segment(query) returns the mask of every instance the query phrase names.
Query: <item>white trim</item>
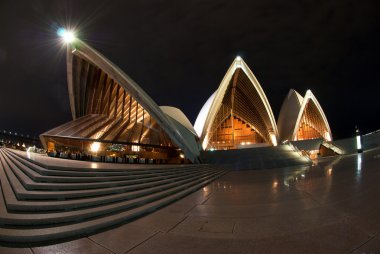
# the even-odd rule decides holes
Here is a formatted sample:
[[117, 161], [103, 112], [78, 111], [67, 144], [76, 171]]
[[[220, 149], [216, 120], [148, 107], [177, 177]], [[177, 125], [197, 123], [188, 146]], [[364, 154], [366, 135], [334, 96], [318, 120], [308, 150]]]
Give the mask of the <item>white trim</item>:
[[[200, 134], [200, 137], [202, 144], [203, 149], [206, 149], [209, 139], [209, 135], [211, 124], [214, 120], [217, 112], [220, 106], [231, 79], [237, 69], [240, 68], [247, 76], [250, 80], [255, 89], [258, 93], [264, 105], [270, 121], [271, 127], [273, 129], [276, 140], [276, 142], [272, 144], [274, 145], [277, 143], [278, 137], [278, 132], [275, 119], [272, 110], [265, 94], [261, 86], [252, 72], [242, 58], [237, 56], [229, 68], [216, 92], [208, 111], [206, 119], [203, 125], [202, 131], [197, 131], [198, 135]], [[201, 111], [205, 108], [206, 104], [205, 104]], [[207, 105], [206, 109], [209, 107]]]
[[208, 114], [210, 110], [211, 106], [216, 94], [216, 90], [208, 99], [202, 108], [198, 115], [194, 124], [194, 128], [199, 138], [200, 137], [201, 137], [203, 132], [204, 126], [207, 119]]
[[279, 139], [282, 143], [285, 140], [290, 140], [293, 133], [296, 121], [298, 117], [298, 114], [302, 104], [303, 98], [296, 90], [290, 89], [285, 99], [282, 104], [278, 118], [277, 126], [279, 133]]
[[[295, 140], [295, 138], [297, 134], [299, 128], [300, 122], [302, 118], [303, 113], [309, 101], [312, 100], [316, 106], [320, 114], [321, 115], [330, 137], [331, 139], [327, 141], [332, 141], [332, 135], [328, 122], [323, 110], [318, 101], [314, 95], [311, 91], [312, 90], [307, 90], [302, 102], [302, 103], [297, 119], [293, 132], [292, 139], [290, 140]], [[322, 134], [323, 138], [326, 139], [325, 134]]]

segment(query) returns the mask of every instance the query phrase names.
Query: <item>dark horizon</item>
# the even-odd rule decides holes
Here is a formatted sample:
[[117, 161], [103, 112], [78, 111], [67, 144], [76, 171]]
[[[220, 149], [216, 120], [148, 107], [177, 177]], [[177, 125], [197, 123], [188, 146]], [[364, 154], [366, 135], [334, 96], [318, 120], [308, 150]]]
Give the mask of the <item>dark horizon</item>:
[[319, 3], [304, 1], [289, 4], [257, 1], [208, 1], [192, 1], [180, 3], [176, 1], [142, 2], [107, 1], [4, 1], [0, 3], [0, 57], [1, 90], [0, 111], [0, 130], [16, 131], [23, 134], [38, 135], [71, 119], [66, 80], [65, 51], [56, 31], [60, 26], [77, 27], [77, 36], [107, 57], [139, 84], [153, 99], [158, 105], [168, 105], [180, 108], [193, 124], [201, 108], [208, 98], [218, 87], [234, 58], [239, 54], [252, 70], [265, 92], [277, 121], [282, 102], [291, 87], [303, 95], [310, 88], [321, 105], [328, 119], [334, 139], [349, 137], [354, 135], [356, 125], [365, 133], [378, 130], [380, 126], [376, 120], [380, 107], [376, 102], [380, 91], [378, 70], [379, 34], [378, 2], [372, 1], [359, 2], [339, 0], [333, 2]]

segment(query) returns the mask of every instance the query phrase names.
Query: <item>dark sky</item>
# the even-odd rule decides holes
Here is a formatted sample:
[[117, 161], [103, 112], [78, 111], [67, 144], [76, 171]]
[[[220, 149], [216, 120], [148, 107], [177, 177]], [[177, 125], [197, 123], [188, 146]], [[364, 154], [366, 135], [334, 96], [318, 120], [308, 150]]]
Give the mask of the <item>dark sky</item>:
[[0, 129], [12, 130], [27, 134], [38, 134], [71, 120], [67, 91], [65, 57], [55, 30], [60, 26], [76, 26], [79, 37], [101, 52], [129, 75], [160, 105], [170, 105], [180, 108], [193, 124], [200, 109], [212, 92], [216, 90], [229, 66], [236, 55], [240, 55], [251, 68], [265, 92], [277, 119], [281, 105], [289, 89], [294, 88], [303, 95], [310, 88], [319, 101], [329, 121], [335, 139], [353, 135], [356, 123], [364, 133], [380, 129], [380, 79], [379, 0], [280, 1], [266, 0], [170, 1], [62, 1], [8, 1], [0, 0]]

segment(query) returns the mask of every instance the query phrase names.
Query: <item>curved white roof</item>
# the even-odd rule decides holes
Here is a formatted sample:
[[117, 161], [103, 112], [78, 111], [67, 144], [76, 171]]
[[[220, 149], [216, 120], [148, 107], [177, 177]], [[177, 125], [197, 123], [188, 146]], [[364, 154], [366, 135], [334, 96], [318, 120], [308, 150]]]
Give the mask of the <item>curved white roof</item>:
[[175, 107], [169, 106], [160, 106], [161, 110], [166, 114], [172, 118], [177, 121], [185, 127], [192, 133], [195, 135], [197, 135], [196, 130], [195, 132], [194, 128], [189, 120], [183, 112], [179, 109]]
[[194, 126], [194, 128], [199, 138], [200, 137], [202, 136], [203, 129], [209, 112], [213, 101], [215, 97], [216, 93], [216, 90], [208, 99], [204, 105], [203, 106], [196, 119]]
[[198, 134], [200, 138], [202, 143], [202, 147], [205, 149], [207, 145], [210, 138], [209, 135], [211, 125], [214, 120], [218, 110], [220, 107], [225, 94], [229, 84], [234, 74], [237, 69], [241, 69], [244, 73], [249, 79], [254, 88], [257, 92], [265, 108], [266, 113], [270, 123], [269, 123], [271, 131], [273, 132], [271, 135], [273, 144], [276, 145], [277, 141], [278, 133], [276, 123], [272, 110], [265, 94], [261, 86], [252, 72], [244, 61], [241, 57], [236, 57], [235, 59], [229, 68], [216, 92], [207, 100], [205, 104], [202, 108], [195, 123], [195, 129]]
[[295, 126], [300, 110], [302, 104], [303, 98], [298, 92], [293, 89], [290, 89], [282, 105], [279, 116], [277, 124], [278, 129], [279, 133], [279, 138], [281, 142], [288, 140], [292, 140], [292, 136]]
[[314, 95], [311, 91], [312, 90], [307, 90], [307, 91], [303, 99], [295, 125], [292, 136], [291, 135], [291, 140], [295, 140], [303, 114], [307, 105], [310, 101], [315, 105], [322, 119], [327, 130], [327, 133], [322, 134], [327, 141], [332, 141], [332, 135], [330, 127], [326, 117], [321, 106], [320, 105], [318, 101]]
[[199, 162], [199, 150], [188, 142], [187, 138], [183, 134], [173, 123], [160, 108], [143, 89], [126, 74], [109, 60], [87, 44], [77, 39], [74, 43], [68, 46], [67, 51], [67, 65], [68, 85], [71, 111], [74, 119], [77, 117], [77, 109], [75, 105], [75, 96], [80, 96], [75, 90], [76, 83], [73, 79], [73, 71], [75, 71], [73, 64], [73, 54], [87, 61], [100, 68], [119, 84], [150, 114], [165, 131], [167, 133], [174, 143], [178, 145], [188, 159], [194, 162]]

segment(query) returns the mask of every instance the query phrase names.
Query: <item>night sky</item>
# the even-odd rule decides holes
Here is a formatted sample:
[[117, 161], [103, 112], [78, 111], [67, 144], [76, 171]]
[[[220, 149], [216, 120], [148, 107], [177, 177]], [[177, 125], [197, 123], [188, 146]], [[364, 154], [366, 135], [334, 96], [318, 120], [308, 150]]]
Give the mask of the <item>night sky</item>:
[[379, 1], [356, 0], [296, 1], [251, 0], [247, 1], [232, 0], [206, 1], [202, 0], [142, 1], [15, 1], [0, 1], [0, 128], [27, 134], [39, 134], [72, 119], [67, 91], [65, 56], [62, 44], [55, 31], [61, 26], [76, 27], [78, 37], [106, 56], [137, 82], [159, 105], [168, 105], [180, 108], [193, 123], [206, 100], [217, 88], [235, 56], [240, 55], [249, 66], [259, 81], [271, 105], [276, 120], [282, 103], [290, 88], [295, 88], [302, 96], [309, 88], [314, 93], [325, 112], [335, 139], [353, 136], [355, 124], [365, 133], [380, 129], [380, 53]]

